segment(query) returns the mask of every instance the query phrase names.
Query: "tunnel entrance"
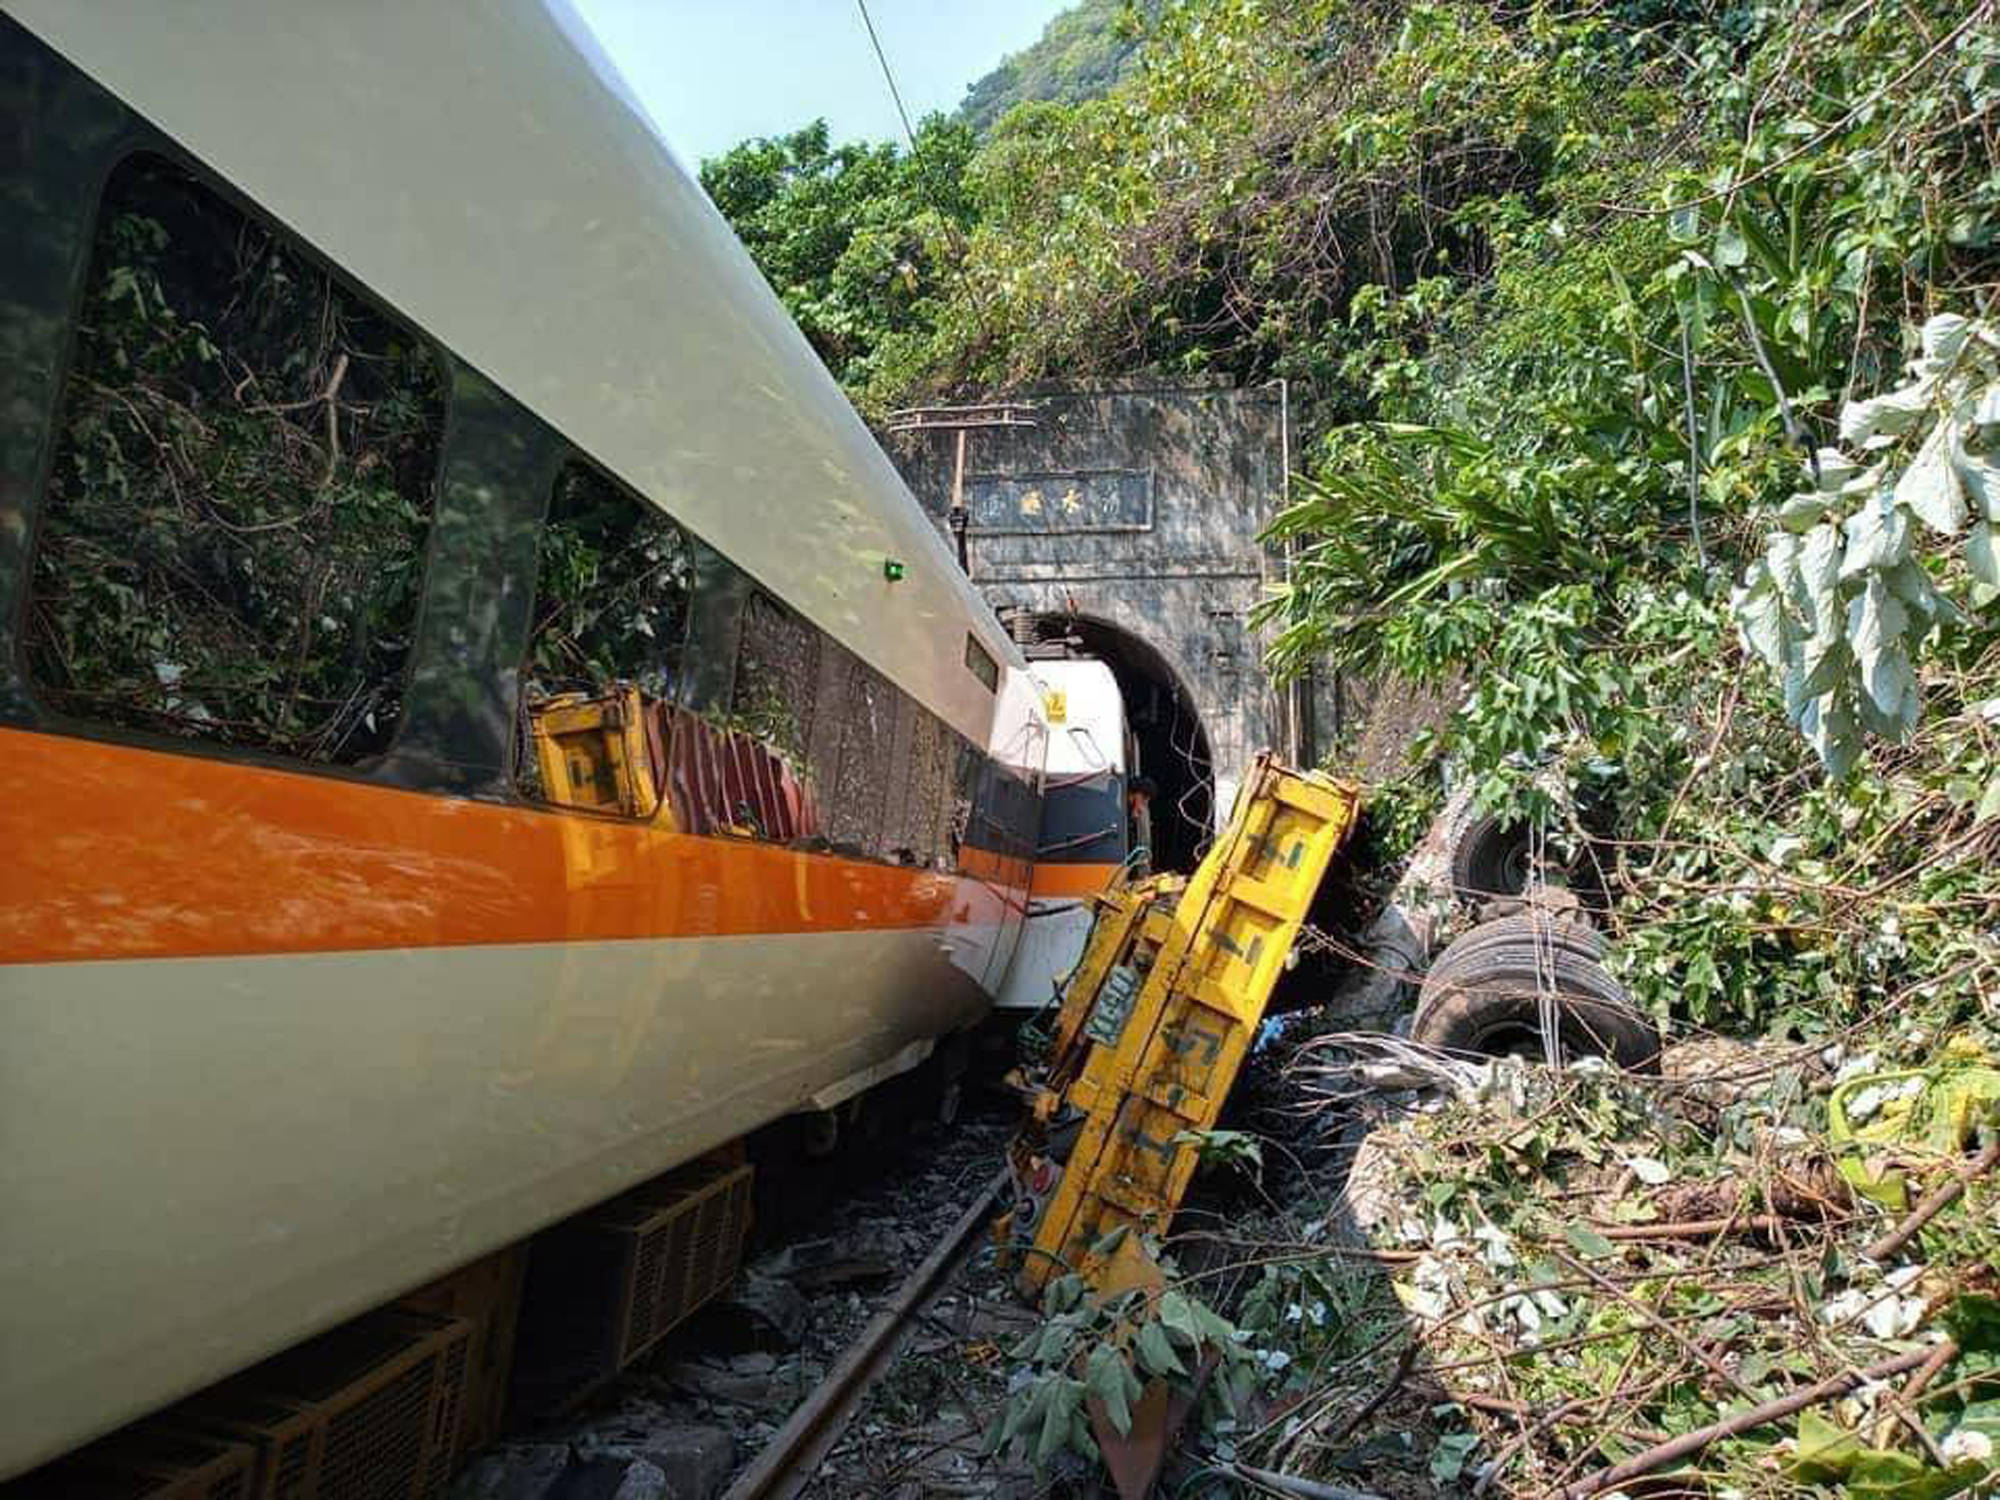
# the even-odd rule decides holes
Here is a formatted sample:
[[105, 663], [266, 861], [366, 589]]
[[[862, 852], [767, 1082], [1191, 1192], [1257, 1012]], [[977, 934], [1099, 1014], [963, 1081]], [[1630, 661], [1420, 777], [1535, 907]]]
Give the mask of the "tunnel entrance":
[[1111, 670], [1119, 686], [1137, 755], [1129, 774], [1149, 776], [1159, 789], [1152, 806], [1153, 870], [1190, 873], [1212, 838], [1214, 803], [1212, 757], [1208, 736], [1174, 669], [1154, 647], [1123, 629], [1088, 618], [1044, 615], [1035, 620], [1036, 633], [1043, 642], [1062, 642], [1072, 654], [1102, 660]]

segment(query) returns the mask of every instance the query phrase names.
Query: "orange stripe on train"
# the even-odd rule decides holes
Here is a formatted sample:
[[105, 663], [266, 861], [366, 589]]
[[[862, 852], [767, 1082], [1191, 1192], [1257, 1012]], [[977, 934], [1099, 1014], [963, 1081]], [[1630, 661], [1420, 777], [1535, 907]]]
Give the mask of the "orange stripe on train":
[[900, 929], [996, 921], [1007, 898], [983, 882], [725, 838], [696, 837], [638, 824], [371, 786], [334, 778], [28, 731], [0, 730], [7, 791], [0, 809], [0, 963], [692, 936]]

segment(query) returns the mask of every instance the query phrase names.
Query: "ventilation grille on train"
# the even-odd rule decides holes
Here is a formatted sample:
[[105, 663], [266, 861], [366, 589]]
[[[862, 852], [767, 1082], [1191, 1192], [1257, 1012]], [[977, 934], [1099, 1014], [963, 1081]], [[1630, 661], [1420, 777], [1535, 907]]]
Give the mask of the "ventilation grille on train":
[[737, 1270], [749, 1226], [751, 1167], [739, 1166], [703, 1181], [642, 1189], [608, 1209], [599, 1224], [605, 1232], [630, 1242], [626, 1257], [629, 1268], [616, 1358], [620, 1368], [641, 1356], [673, 1328], [728, 1285]]
[[258, 1475], [255, 1451], [250, 1446], [147, 1425], [127, 1429], [1, 1489], [8, 1500], [253, 1500]]
[[515, 1420], [542, 1418], [566, 1410], [648, 1350], [733, 1280], [750, 1226], [752, 1167], [711, 1161], [694, 1164], [631, 1191], [537, 1236], [529, 1260], [510, 1406]]
[[471, 1326], [460, 1428], [459, 1452], [472, 1453], [500, 1435], [528, 1250], [524, 1242], [482, 1258], [397, 1301], [397, 1307], [445, 1319], [462, 1319]]
[[456, 1458], [472, 1326], [466, 1322], [395, 1310], [373, 1313], [274, 1358], [175, 1410], [169, 1418], [255, 1444], [263, 1460], [263, 1482], [255, 1500], [435, 1500], [443, 1495]]

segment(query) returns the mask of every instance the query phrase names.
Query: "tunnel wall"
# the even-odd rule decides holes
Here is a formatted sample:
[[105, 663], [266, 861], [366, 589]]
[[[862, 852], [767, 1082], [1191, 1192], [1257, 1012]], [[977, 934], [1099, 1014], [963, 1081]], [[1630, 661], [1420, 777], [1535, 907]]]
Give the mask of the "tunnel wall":
[[[1286, 414], [1280, 386], [1240, 389], [1218, 384], [1045, 390], [1021, 396], [1034, 427], [992, 427], [967, 433], [965, 475], [970, 573], [991, 604], [1047, 617], [1080, 616], [1111, 625], [1151, 645], [1177, 672], [1209, 737], [1216, 777], [1215, 817], [1224, 818], [1248, 757], [1264, 746], [1311, 759], [1314, 747], [1296, 742], [1290, 693], [1274, 689], [1261, 665], [1264, 643], [1250, 625], [1250, 613], [1284, 563], [1257, 538], [1283, 504]], [[943, 531], [952, 491], [955, 442], [950, 430], [884, 432], [884, 444], [925, 509]]]

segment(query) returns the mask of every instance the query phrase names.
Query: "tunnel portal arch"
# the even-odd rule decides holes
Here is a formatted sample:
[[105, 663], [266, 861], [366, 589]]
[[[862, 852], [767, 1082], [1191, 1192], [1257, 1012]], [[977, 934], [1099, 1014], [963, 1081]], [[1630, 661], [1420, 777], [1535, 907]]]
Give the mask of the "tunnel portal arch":
[[[1173, 725], [1176, 704], [1184, 748], [1195, 731], [1210, 774], [1177, 822], [1214, 829], [1258, 751], [1269, 748], [1303, 764], [1318, 756], [1316, 688], [1273, 684], [1263, 666], [1270, 635], [1255, 614], [1286, 563], [1262, 538], [1283, 501], [1289, 433], [1282, 385], [1243, 388], [1201, 380], [1162, 386], [1137, 377], [1083, 387], [1009, 392], [1007, 403], [905, 412], [882, 436], [891, 457], [948, 544], [962, 539], [967, 572], [984, 599], [1005, 618], [1036, 622], [1034, 634], [1068, 632], [1112, 665], [1144, 730]], [[1144, 761], [1162, 785], [1161, 803], [1184, 801], [1187, 787], [1168, 788], [1187, 763], [1168, 730]], [[1184, 860], [1201, 835], [1182, 843], [1178, 828], [1161, 852], [1163, 867]]]

